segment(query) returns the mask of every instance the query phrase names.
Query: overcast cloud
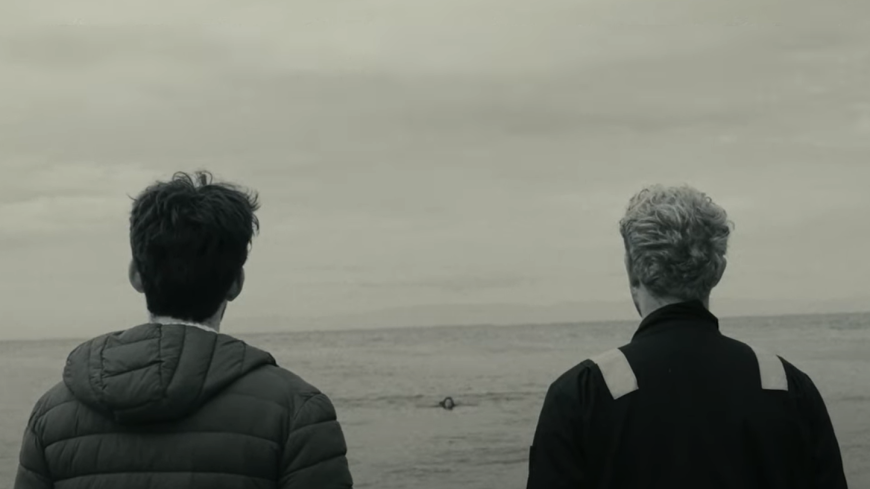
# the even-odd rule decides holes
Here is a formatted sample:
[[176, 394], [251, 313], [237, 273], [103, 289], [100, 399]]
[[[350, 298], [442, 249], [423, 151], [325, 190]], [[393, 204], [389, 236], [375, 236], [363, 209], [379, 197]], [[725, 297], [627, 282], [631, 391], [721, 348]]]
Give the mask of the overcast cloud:
[[144, 320], [144, 302], [126, 283], [128, 196], [177, 170], [205, 169], [260, 191], [262, 230], [253, 247], [245, 293], [229, 312], [227, 331], [634, 317], [626, 288], [617, 222], [629, 197], [646, 183], [691, 183], [727, 208], [736, 226], [729, 269], [716, 295], [720, 314], [868, 310], [870, 215], [870, 2], [808, 1], [474, 0], [356, 0], [131, 2], [59, 1], [5, 1], [0, 4], [0, 275], [0, 338], [88, 335], [134, 325]]

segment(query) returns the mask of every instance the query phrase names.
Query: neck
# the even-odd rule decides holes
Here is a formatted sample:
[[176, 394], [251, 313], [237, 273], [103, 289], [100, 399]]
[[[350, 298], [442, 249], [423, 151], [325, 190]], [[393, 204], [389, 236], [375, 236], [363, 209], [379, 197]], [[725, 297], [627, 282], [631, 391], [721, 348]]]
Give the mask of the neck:
[[[639, 313], [642, 318], [646, 318], [651, 313], [666, 306], [687, 301], [686, 300], [670, 297], [661, 297], [655, 296], [646, 291], [640, 291], [635, 294], [635, 303]], [[709, 309], [709, 298], [705, 298], [701, 300], [705, 308]]]
[[226, 305], [224, 303], [215, 314], [203, 321], [193, 321], [172, 317], [149, 314], [150, 322], [162, 324], [179, 324], [197, 327], [203, 327], [214, 331], [219, 332]]

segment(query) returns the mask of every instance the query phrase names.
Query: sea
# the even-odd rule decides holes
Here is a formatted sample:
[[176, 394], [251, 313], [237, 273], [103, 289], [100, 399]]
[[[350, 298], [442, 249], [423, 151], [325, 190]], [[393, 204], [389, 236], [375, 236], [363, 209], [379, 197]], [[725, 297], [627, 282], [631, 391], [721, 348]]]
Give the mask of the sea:
[[[554, 378], [584, 359], [630, 341], [638, 322], [581, 324], [414, 328], [383, 330], [238, 335], [248, 343], [272, 352], [280, 364], [313, 383], [333, 399], [349, 445], [349, 460], [357, 488], [400, 489], [496, 489], [525, 488], [529, 448], [544, 394]], [[812, 376], [827, 403], [839, 440], [851, 488], [870, 488], [870, 314], [856, 314], [721, 319], [721, 330], [727, 335], [780, 354]], [[33, 404], [44, 391], [59, 381], [66, 356], [81, 341], [0, 342], [0, 480], [9, 488], [14, 480], [21, 437]], [[448, 395], [458, 402], [453, 412], [442, 409], [437, 404]], [[225, 332], [232, 335], [232, 324], [226, 324]]]

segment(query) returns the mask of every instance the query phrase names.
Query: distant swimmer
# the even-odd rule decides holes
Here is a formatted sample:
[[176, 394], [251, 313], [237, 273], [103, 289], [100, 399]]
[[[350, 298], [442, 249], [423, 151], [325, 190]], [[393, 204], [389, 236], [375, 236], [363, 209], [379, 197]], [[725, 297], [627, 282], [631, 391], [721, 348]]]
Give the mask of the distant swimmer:
[[447, 410], [453, 410], [456, 404], [455, 403], [452, 397], [448, 396], [438, 404], [443, 408]]

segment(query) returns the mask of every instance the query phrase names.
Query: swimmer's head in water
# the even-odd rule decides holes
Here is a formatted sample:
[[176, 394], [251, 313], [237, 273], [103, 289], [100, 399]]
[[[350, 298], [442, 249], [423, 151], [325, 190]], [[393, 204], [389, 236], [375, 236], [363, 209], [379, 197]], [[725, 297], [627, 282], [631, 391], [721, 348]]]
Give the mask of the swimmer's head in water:
[[447, 396], [440, 404], [444, 409], [451, 410], [455, 407], [455, 403], [452, 397]]

